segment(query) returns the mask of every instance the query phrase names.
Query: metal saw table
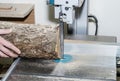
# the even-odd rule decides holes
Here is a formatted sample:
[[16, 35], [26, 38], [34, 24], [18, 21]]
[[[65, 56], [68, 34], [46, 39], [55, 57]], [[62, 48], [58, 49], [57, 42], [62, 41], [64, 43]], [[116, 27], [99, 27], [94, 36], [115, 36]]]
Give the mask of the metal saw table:
[[58, 60], [51, 60], [33, 59], [28, 59], [20, 58], [16, 59], [14, 63], [13, 63], [3, 79], [1, 80], [4, 81], [116, 81], [116, 55], [119, 54], [120, 50], [119, 52], [120, 48], [119, 45], [103, 43], [92, 42], [78, 41], [71, 42], [71, 41], [66, 40], [65, 42], [65, 46], [64, 59]]

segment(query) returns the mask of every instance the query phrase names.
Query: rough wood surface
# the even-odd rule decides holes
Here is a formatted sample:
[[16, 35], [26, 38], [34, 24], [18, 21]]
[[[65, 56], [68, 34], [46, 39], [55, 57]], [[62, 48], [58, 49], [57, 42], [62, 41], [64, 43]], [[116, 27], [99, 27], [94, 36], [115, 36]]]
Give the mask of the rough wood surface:
[[40, 58], [51, 59], [60, 58], [59, 52], [58, 52], [60, 44], [59, 46], [59, 28], [56, 26], [44, 26], [40, 25], [28, 24], [19, 24], [7, 22], [4, 22], [0, 21], [0, 29], [6, 29], [10, 28], [12, 29], [12, 33], [6, 35], [2, 35], [3, 37], [12, 43], [22, 51], [20, 52], [22, 52], [20, 56], [22, 57], [33, 58]]

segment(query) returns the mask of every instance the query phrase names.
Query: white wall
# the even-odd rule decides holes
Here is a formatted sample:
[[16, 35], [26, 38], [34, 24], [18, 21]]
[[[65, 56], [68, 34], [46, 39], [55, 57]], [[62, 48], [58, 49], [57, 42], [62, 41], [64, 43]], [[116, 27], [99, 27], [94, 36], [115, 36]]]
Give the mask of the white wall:
[[[99, 35], [115, 36], [117, 36], [118, 42], [120, 42], [120, 8], [119, 10], [120, 6], [120, 0], [90, 0], [89, 6], [90, 5], [89, 9], [89, 13], [94, 14], [96, 15], [99, 21]], [[94, 25], [89, 25], [92, 26]]]
[[[0, 0], [0, 3], [28, 3], [35, 4], [35, 20], [37, 25], [38, 23], [41, 24], [54, 24], [56, 23], [52, 22], [53, 20], [50, 20], [51, 18], [51, 16], [49, 16], [49, 7], [50, 6], [46, 5], [46, 0]], [[51, 12], [52, 16], [54, 15], [52, 14]], [[53, 19], [55, 17], [52, 18]]]
[[[119, 17], [120, 13], [120, 8], [119, 10], [120, 4], [120, 0], [89, 0], [89, 13], [94, 15], [98, 18], [99, 22], [99, 29], [98, 34], [100, 35], [113, 36], [117, 36], [118, 40], [119, 43], [120, 41], [120, 15]], [[35, 14], [36, 14], [35, 16], [36, 24], [56, 24], [53, 22], [51, 22], [55, 20], [51, 20], [53, 17], [53, 13], [50, 14], [52, 15], [49, 15], [49, 8], [46, 4], [46, 0], [0, 0], [0, 3], [30, 3], [35, 4]], [[93, 34], [94, 32], [94, 24], [90, 23], [92, 24], [89, 24], [89, 28], [90, 28], [89, 34]], [[50, 10], [52, 13], [52, 9], [51, 8]]]

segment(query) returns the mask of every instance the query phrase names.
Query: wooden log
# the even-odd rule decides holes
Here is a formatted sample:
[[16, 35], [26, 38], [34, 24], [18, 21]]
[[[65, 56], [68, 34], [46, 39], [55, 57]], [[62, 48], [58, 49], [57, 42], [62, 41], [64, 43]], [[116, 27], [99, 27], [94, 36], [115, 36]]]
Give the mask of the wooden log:
[[60, 58], [59, 49], [60, 47], [59, 40], [60, 42], [59, 37], [59, 28], [56, 26], [45, 26], [41, 25], [27, 24], [19, 24], [15, 23], [5, 22], [0, 21], [0, 29], [10, 29], [8, 28], [12, 29], [12, 33], [6, 35], [2, 35], [4, 38], [12, 43], [21, 50], [22, 53], [21, 53], [20, 57], [33, 58], [38, 58], [51, 59], [55, 59]]

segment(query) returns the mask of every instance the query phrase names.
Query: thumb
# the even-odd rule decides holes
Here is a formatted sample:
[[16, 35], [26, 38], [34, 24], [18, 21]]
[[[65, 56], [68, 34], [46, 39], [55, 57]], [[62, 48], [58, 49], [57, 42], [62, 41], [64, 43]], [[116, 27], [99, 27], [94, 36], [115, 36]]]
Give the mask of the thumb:
[[0, 29], [0, 34], [8, 34], [12, 32], [12, 29]]

